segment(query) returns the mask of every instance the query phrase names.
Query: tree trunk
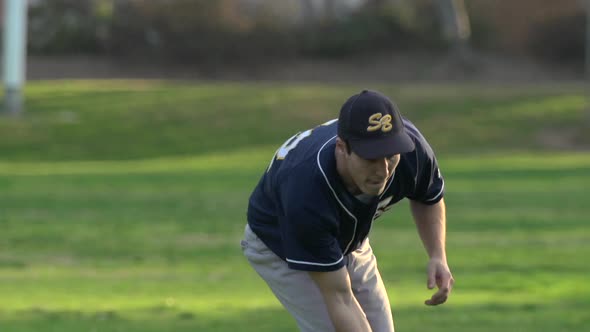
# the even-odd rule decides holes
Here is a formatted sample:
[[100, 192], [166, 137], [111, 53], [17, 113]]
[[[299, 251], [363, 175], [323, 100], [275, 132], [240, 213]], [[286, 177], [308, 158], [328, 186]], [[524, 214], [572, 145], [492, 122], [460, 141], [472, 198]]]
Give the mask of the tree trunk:
[[469, 40], [471, 35], [470, 20], [466, 9], [464, 0], [433, 0], [438, 8], [440, 15], [444, 36], [452, 45], [452, 53], [461, 60], [465, 60], [468, 56], [470, 51], [469, 46]]
[[324, 18], [330, 21], [336, 18], [336, 1], [334, 0], [324, 0], [324, 5], [325, 13]]
[[301, 25], [306, 26], [315, 24], [316, 20], [316, 15], [315, 8], [313, 2], [313, 0], [301, 0], [301, 8], [300, 19]]

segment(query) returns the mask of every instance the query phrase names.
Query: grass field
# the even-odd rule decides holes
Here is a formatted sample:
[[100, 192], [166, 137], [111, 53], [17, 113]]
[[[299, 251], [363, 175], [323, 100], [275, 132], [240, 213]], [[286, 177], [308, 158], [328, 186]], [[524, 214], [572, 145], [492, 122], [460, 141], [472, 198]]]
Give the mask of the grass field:
[[[262, 84], [199, 84], [147, 81], [32, 82], [27, 89], [27, 112], [20, 118], [0, 117], [0, 332], [9, 331], [182, 331], [296, 331], [296, 325], [241, 256], [239, 241], [243, 229], [247, 198], [278, 144], [296, 132], [336, 116], [343, 99], [362, 88], [353, 85], [325, 86]], [[589, 135], [583, 123], [585, 103], [582, 86], [412, 86], [377, 86], [396, 99], [404, 114], [417, 124], [436, 149], [446, 179], [448, 214], [448, 255], [457, 283], [448, 304], [433, 309], [422, 304], [432, 293], [425, 288], [425, 258], [405, 202], [395, 207], [374, 225], [371, 240], [390, 295], [397, 331], [590, 331], [590, 226], [590, 153], [548, 147], [546, 137], [561, 133], [572, 145], [587, 146]]]

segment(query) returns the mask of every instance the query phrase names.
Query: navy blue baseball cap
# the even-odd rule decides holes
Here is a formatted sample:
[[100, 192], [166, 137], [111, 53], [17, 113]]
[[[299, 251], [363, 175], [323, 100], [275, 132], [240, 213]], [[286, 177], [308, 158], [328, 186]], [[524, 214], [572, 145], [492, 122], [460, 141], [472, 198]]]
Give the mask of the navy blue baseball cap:
[[376, 159], [413, 151], [415, 147], [414, 143], [410, 136], [406, 133], [402, 118], [396, 106], [384, 95], [376, 91], [365, 90], [350, 97], [343, 105], [340, 111], [338, 123], [338, 136], [349, 144], [352, 151], [364, 159]]

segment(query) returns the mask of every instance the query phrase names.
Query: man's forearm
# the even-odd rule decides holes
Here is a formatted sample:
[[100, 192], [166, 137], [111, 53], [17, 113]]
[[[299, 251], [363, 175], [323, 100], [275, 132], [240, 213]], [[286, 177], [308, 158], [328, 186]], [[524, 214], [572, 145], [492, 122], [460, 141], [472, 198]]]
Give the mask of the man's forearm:
[[348, 272], [345, 267], [338, 270], [330, 272], [310, 272], [310, 276], [317, 284], [323, 297], [331, 320], [334, 326], [336, 332], [371, 332], [371, 328], [365, 315], [360, 305], [353, 294], [350, 283]]
[[337, 299], [324, 296], [330, 317], [336, 332], [371, 332], [371, 329], [366, 317], [355, 297], [351, 293], [349, 299]]
[[426, 250], [430, 258], [436, 258], [446, 262], [446, 252], [445, 248], [446, 234], [446, 221], [444, 200], [441, 199], [437, 204], [429, 205], [414, 201], [410, 201], [411, 210], [420, 236]]

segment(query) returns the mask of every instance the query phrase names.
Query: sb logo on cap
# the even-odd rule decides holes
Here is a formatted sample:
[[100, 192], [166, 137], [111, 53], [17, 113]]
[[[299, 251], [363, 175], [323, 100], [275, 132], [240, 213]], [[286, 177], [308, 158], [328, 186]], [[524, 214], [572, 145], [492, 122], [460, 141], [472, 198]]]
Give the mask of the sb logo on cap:
[[367, 127], [367, 131], [370, 132], [380, 130], [383, 132], [388, 132], [392, 130], [393, 125], [391, 124], [392, 118], [390, 114], [383, 116], [382, 113], [375, 113], [370, 116], [368, 121], [370, 125], [370, 126]]

